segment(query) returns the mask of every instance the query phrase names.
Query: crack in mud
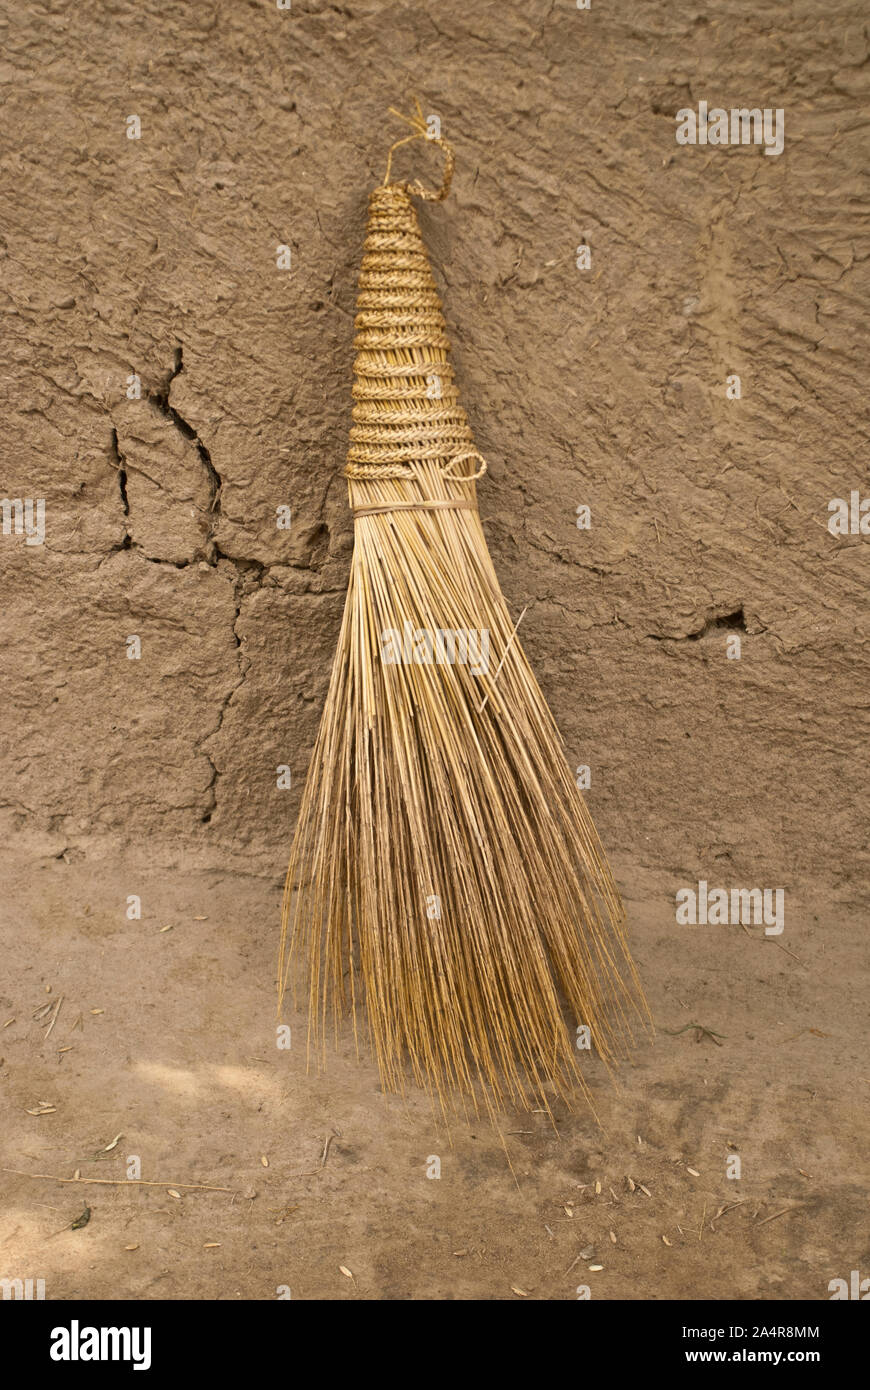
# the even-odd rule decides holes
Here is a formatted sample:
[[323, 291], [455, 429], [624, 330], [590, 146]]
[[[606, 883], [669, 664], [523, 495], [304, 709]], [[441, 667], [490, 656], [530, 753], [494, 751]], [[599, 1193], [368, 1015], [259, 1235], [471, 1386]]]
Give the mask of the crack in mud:
[[207, 477], [209, 486], [209, 524], [204, 546], [205, 559], [213, 566], [217, 564], [219, 554], [215, 538], [221, 515], [222, 480], [214, 465], [210, 452], [195, 429], [171, 403], [170, 398], [172, 384], [184, 369], [183, 349], [180, 344], [175, 350], [173, 367], [160, 391], [148, 393], [147, 399], [170, 421], [183, 437], [193, 443]]
[[684, 633], [671, 634], [647, 633], [647, 637], [653, 640], [665, 642], [676, 641], [698, 641], [711, 631], [722, 629], [747, 632], [745, 617], [743, 605], [728, 613], [714, 615], [706, 620], [697, 628]]

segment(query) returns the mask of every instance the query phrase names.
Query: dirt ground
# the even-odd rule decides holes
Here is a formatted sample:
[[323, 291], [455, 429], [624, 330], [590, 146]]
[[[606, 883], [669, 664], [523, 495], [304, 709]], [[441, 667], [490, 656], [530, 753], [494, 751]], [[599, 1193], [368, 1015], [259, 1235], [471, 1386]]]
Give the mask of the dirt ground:
[[[542, 1114], [505, 1114], [500, 1137], [486, 1122], [457, 1117], [447, 1134], [422, 1095], [384, 1099], [370, 1060], [356, 1060], [349, 1037], [320, 1074], [306, 1074], [303, 1020], [291, 1018], [291, 1049], [280, 1050], [263, 982], [274, 979], [274, 924], [280, 885], [223, 873], [157, 874], [145, 862], [91, 866], [55, 862], [29, 871], [6, 867], [3, 932], [7, 945], [0, 1024], [4, 1109], [0, 1274], [45, 1279], [46, 1298], [273, 1299], [284, 1289], [300, 1299], [574, 1299], [582, 1287], [605, 1299], [826, 1299], [829, 1281], [870, 1267], [866, 1179], [870, 1063], [866, 1049], [863, 923], [849, 905], [807, 901], [782, 944], [736, 927], [675, 928], [663, 881], [628, 865], [615, 866], [628, 901], [632, 939], [660, 1031], [612, 1087], [593, 1061], [588, 1068], [601, 1126], [585, 1111], [557, 1114], [556, 1130]], [[119, 1185], [70, 1185], [9, 1174], [9, 1168], [33, 1174], [121, 1179]], [[138, 1154], [148, 1187], [127, 1185], [128, 1159]], [[135, 890], [143, 899], [142, 921], [125, 920], [126, 897]], [[56, 1023], [47, 1036], [53, 1013], [33, 1014], [63, 996]], [[695, 1022], [721, 1037], [695, 1042]], [[735, 1153], [741, 1161], [740, 1179], [725, 1176]], [[183, 1184], [211, 1184], [228, 1192], [188, 1190]], [[88, 1224], [69, 1229], [88, 1206]]]
[[[304, 3], [46, 0], [1, 11], [0, 334], [0, 497], [45, 499], [44, 543], [0, 535], [2, 950], [0, 957], [0, 1278], [45, 1278], [47, 1298], [244, 1298], [577, 1298], [827, 1298], [830, 1279], [869, 1274], [867, 997], [870, 537], [829, 532], [830, 499], [868, 495], [866, 410], [868, 25], [860, 0], [693, 3], [575, 0]], [[367, 196], [401, 127], [385, 114], [419, 95], [457, 151], [451, 198], [421, 211], [476, 445], [490, 462], [479, 505], [494, 564], [574, 766], [592, 769], [588, 803], [627, 900], [632, 947], [660, 1031], [612, 1085], [590, 1061], [598, 1114], [505, 1115], [501, 1133], [460, 1116], [447, 1134], [423, 1095], [383, 1099], [373, 1066], [344, 1040], [323, 1074], [306, 1074], [302, 1020], [279, 1051], [273, 1014], [280, 888], [340, 621], [353, 533], [342, 470], [350, 421], [354, 300]], [[730, 888], [784, 888], [786, 931], [676, 924], [675, 894], [703, 880]], [[784, 150], [677, 145], [675, 112], [703, 102], [784, 110]], [[68, 1185], [8, 1172], [124, 1178], [134, 1155], [152, 1186]], [[422, 172], [405, 150], [399, 172]]]

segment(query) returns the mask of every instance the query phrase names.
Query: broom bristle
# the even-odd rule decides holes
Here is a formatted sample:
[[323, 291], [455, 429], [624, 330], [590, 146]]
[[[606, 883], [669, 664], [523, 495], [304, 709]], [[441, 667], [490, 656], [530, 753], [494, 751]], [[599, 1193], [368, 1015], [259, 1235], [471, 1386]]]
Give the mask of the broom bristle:
[[442, 1097], [463, 1092], [493, 1111], [506, 1103], [549, 1108], [553, 1090], [569, 1103], [578, 1085], [585, 1093], [574, 1029], [587, 1024], [593, 1047], [608, 1064], [627, 1051], [633, 1028], [649, 1016], [625, 940], [622, 905], [588, 813], [564, 757], [560, 737], [521, 647], [497, 581], [476, 508], [474, 480], [456, 476], [457, 461], [476, 456], [449, 366], [443, 319], [407, 185], [389, 184], [372, 194], [359, 303], [354, 420], [347, 473], [355, 524], [355, 544], [345, 611], [326, 702], [297, 823], [284, 897], [279, 985], [282, 995], [293, 963], [308, 969], [309, 1045], [323, 1042], [328, 1022], [352, 1014], [355, 1036], [363, 1003], [384, 1089], [402, 1091], [408, 1063], [416, 1081]]

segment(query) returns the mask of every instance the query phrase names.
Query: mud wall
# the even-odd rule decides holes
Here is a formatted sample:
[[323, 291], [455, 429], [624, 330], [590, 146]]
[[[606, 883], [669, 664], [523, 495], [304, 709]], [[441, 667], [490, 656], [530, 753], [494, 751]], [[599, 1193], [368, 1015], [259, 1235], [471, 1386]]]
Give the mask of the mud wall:
[[[4, 729], [1, 826], [22, 856], [110, 854], [126, 842], [150, 846], [156, 862], [216, 861], [281, 875], [332, 657], [353, 541], [341, 471], [349, 421], [354, 297], [367, 194], [402, 127], [385, 114], [418, 96], [456, 148], [458, 168], [449, 202], [421, 212], [451, 328], [458, 379], [489, 473], [480, 490], [481, 516], [513, 611], [528, 606], [523, 639], [564, 733], [569, 760], [591, 767], [590, 806], [610, 850], [676, 876], [784, 884], [820, 876], [848, 902], [866, 895], [867, 535], [830, 533], [829, 500], [869, 494], [862, 325], [866, 320], [866, 178], [858, 173], [869, 72], [866, 17], [860, 4], [630, 3], [373, 3], [122, 3], [10, 5], [3, 21], [2, 375], [6, 386], [0, 496], [45, 500], [45, 537], [1, 536]], [[784, 111], [784, 147], [678, 144], [676, 112], [700, 104]], [[434, 149], [401, 153], [402, 171], [434, 171]], [[291, 789], [278, 788], [278, 766], [291, 769]]]

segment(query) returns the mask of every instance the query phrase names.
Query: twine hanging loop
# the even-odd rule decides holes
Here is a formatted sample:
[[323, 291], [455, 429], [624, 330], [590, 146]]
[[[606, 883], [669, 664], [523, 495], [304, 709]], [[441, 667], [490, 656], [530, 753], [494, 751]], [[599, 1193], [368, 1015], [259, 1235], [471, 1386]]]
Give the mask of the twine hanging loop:
[[[448, 196], [455, 164], [455, 156], [452, 147], [445, 138], [431, 134], [425, 120], [419, 100], [415, 99], [416, 116], [407, 116], [390, 106], [389, 112], [412, 128], [413, 133], [394, 142], [388, 153], [386, 172], [383, 182], [383, 187], [394, 186], [402, 187], [428, 201], [442, 201]], [[401, 146], [422, 139], [437, 145], [444, 154], [444, 164], [441, 187], [436, 190], [427, 189], [418, 178], [409, 183], [391, 184], [390, 176], [394, 152]]]

